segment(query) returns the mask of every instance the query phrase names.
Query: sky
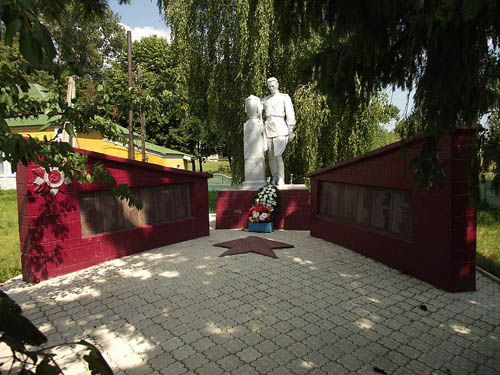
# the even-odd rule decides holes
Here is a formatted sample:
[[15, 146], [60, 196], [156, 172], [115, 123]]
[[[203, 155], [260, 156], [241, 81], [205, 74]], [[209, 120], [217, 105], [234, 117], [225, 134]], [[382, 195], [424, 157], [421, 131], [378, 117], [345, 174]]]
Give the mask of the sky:
[[[154, 35], [160, 36], [169, 40], [170, 36], [170, 30], [165, 24], [158, 11], [156, 0], [132, 0], [130, 5], [119, 5], [118, 0], [109, 0], [109, 4], [112, 10], [121, 17], [121, 24], [128, 30], [132, 30], [132, 40], [138, 40], [145, 36]], [[409, 114], [413, 105], [413, 100], [411, 96], [408, 103], [407, 93], [398, 89], [393, 92], [389, 87], [386, 91], [390, 103], [396, 106], [400, 109], [400, 118], [405, 114], [405, 108], [408, 104], [406, 114]], [[395, 123], [385, 125], [389, 129], [394, 129]]]
[[151, 35], [156, 35], [160, 37], [165, 37], [168, 41], [170, 37], [170, 30], [166, 26], [160, 15], [155, 0], [154, 3], [150, 0], [132, 0], [130, 5], [119, 5], [118, 0], [110, 0], [109, 3], [111, 9], [121, 17], [121, 24], [128, 30], [132, 30], [132, 40], [139, 40], [143, 37]]
[[[399, 117], [401, 118], [405, 117], [411, 113], [413, 106], [413, 97], [414, 93], [413, 91], [408, 99], [408, 91], [404, 91], [400, 89], [393, 90], [389, 86], [385, 91], [387, 94], [389, 103], [394, 105], [399, 108]], [[396, 124], [394, 121], [388, 124], [384, 124], [388, 130], [393, 130]]]

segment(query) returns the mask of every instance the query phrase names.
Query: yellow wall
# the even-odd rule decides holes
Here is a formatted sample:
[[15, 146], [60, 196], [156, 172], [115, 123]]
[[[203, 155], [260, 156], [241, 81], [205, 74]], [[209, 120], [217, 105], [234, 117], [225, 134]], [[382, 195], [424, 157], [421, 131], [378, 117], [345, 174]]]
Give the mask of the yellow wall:
[[45, 135], [47, 139], [51, 139], [54, 138], [54, 130], [53, 128], [49, 128], [42, 131], [39, 130], [35, 128], [20, 128], [22, 129], [16, 128], [11, 128], [12, 132], [17, 134], [21, 134], [23, 136], [27, 136], [29, 135], [34, 138], [43, 139]]
[[[112, 142], [103, 140], [101, 134], [98, 132], [93, 132], [86, 134], [78, 135], [76, 142], [76, 147], [86, 150], [124, 158], [128, 158], [128, 150], [126, 147], [112, 143]], [[179, 157], [171, 158], [163, 157], [147, 152], [148, 162], [168, 167], [184, 169], [189, 169], [189, 163], [179, 155]], [[44, 134], [49, 139], [54, 138], [54, 130], [52, 127], [40, 132], [37, 128], [21, 128], [18, 127], [10, 129], [15, 133], [25, 136], [30, 135], [34, 138], [43, 139]], [[135, 160], [142, 160], [142, 156], [140, 151], [134, 149]]]

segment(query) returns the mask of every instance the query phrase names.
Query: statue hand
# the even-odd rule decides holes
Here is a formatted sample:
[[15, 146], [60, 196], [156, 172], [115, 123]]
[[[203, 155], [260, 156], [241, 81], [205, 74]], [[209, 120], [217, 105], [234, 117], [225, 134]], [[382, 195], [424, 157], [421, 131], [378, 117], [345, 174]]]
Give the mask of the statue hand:
[[294, 134], [293, 130], [289, 129], [288, 138], [289, 141], [291, 141], [295, 138], [295, 134]]

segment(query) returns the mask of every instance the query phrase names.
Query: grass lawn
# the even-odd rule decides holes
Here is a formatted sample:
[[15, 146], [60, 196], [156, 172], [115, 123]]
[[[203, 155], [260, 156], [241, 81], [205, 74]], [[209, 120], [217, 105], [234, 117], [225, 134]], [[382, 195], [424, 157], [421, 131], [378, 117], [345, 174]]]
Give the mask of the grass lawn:
[[[231, 177], [231, 172], [230, 168], [229, 163], [226, 159], [221, 161], [209, 161], [203, 162], [203, 172], [210, 173], [220, 173], [225, 175]], [[197, 160], [196, 163], [196, 171], [199, 171], [199, 164]]]
[[0, 276], [0, 282], [7, 280], [21, 273], [20, 246], [19, 245], [18, 219], [17, 210], [17, 198], [15, 190], [8, 190], [4, 191], [0, 191]]
[[[7, 280], [21, 273], [20, 255], [18, 227], [16, 192], [13, 189], [8, 191], [0, 191], [0, 245], [0, 282]], [[478, 221], [477, 234], [477, 265], [500, 278], [500, 210], [489, 208], [481, 205], [478, 209], [477, 223]], [[217, 192], [213, 191], [209, 193], [209, 209], [211, 213], [215, 213], [217, 196]]]
[[483, 206], [477, 209], [477, 265], [500, 278], [500, 210]]

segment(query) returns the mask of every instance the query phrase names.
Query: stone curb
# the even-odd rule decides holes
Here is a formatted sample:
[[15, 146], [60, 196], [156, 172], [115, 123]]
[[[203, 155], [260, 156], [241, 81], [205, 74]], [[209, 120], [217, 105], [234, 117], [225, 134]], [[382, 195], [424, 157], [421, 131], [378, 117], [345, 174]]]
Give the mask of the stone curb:
[[476, 269], [493, 280], [499, 283], [500, 283], [500, 278], [499, 278], [485, 270], [480, 267], [476, 266]]

